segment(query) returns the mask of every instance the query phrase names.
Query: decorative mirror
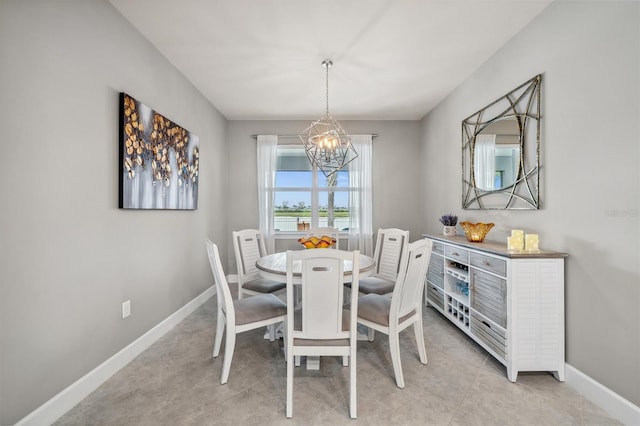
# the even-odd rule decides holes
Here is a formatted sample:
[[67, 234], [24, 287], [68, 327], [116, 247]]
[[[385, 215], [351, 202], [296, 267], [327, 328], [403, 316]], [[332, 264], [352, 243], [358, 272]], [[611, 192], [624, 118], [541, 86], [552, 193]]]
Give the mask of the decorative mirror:
[[540, 129], [540, 92], [542, 75], [538, 75], [531, 79], [464, 120], [462, 124], [462, 159], [463, 163], [462, 190], [462, 209], [539, 209]]

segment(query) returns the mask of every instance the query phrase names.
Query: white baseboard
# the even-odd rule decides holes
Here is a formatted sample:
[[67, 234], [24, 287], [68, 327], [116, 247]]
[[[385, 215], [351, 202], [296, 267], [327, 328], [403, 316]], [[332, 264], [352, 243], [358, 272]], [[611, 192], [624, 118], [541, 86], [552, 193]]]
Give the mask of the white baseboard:
[[609, 389], [585, 374], [568, 364], [565, 364], [565, 379], [567, 383], [585, 397], [596, 404], [610, 415], [626, 425], [640, 425], [640, 408]]
[[212, 286], [127, 346], [43, 404], [18, 422], [15, 426], [29, 426], [50, 425], [76, 405], [108, 379], [150, 346], [215, 294], [215, 286]]

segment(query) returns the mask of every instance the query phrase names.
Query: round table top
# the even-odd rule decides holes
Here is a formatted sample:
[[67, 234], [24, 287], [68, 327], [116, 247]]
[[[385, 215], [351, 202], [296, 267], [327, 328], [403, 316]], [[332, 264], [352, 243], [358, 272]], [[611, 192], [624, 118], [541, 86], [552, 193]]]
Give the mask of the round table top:
[[[269, 274], [273, 274], [285, 276], [287, 267], [286, 264], [286, 252], [280, 252], [268, 255], [267, 255], [259, 259], [256, 263], [256, 267], [262, 272]], [[359, 273], [361, 278], [371, 275], [374, 271], [375, 267], [375, 261], [371, 257], [361, 254], [360, 255], [360, 266]], [[352, 269], [352, 262], [346, 260], [345, 265], [345, 275], [351, 275]], [[294, 275], [300, 275], [299, 269], [300, 262], [294, 262]], [[315, 249], [318, 250], [332, 250], [330, 249]]]

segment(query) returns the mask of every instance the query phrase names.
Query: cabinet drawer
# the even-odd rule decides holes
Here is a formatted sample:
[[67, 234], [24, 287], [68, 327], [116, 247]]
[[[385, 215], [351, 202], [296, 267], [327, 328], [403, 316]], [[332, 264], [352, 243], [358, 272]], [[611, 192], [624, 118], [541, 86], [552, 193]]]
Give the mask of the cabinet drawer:
[[468, 250], [453, 246], [445, 246], [445, 257], [455, 260], [464, 264], [469, 264], [469, 254]]
[[444, 260], [442, 256], [432, 253], [430, 260], [428, 269], [427, 276], [428, 281], [440, 288], [444, 288], [444, 284], [443, 280], [444, 274]]
[[472, 269], [471, 280], [472, 291], [470, 292], [471, 300], [471, 307], [495, 322], [502, 327], [506, 327], [506, 314], [507, 310], [506, 287], [506, 280], [497, 277], [476, 269]]
[[506, 276], [506, 262], [505, 260], [476, 253], [472, 252], [470, 255], [470, 263], [471, 265], [494, 273], [502, 276]]
[[427, 298], [429, 302], [439, 307], [440, 309], [444, 310], [444, 294], [443, 290], [427, 282]]
[[440, 254], [444, 254], [444, 244], [439, 242], [438, 242], [431, 240], [433, 241], [432, 252], [438, 253]]
[[506, 334], [500, 327], [493, 325], [472, 311], [471, 314], [471, 321], [470, 328], [471, 332], [476, 338], [484, 343], [494, 351], [498, 355], [504, 359], [506, 359]]

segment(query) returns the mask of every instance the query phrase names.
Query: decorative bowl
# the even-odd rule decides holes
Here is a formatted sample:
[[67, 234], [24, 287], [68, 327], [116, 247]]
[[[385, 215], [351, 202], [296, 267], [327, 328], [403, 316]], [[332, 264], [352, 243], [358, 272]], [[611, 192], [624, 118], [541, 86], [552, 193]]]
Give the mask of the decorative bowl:
[[306, 238], [301, 238], [297, 240], [301, 244], [306, 248], [329, 248], [335, 246], [336, 242], [334, 238], [325, 235], [320, 237], [315, 236], [311, 236]]
[[494, 225], [494, 223], [481, 223], [459, 222], [464, 231], [466, 237], [468, 241], [473, 242], [482, 242], [487, 234]]

